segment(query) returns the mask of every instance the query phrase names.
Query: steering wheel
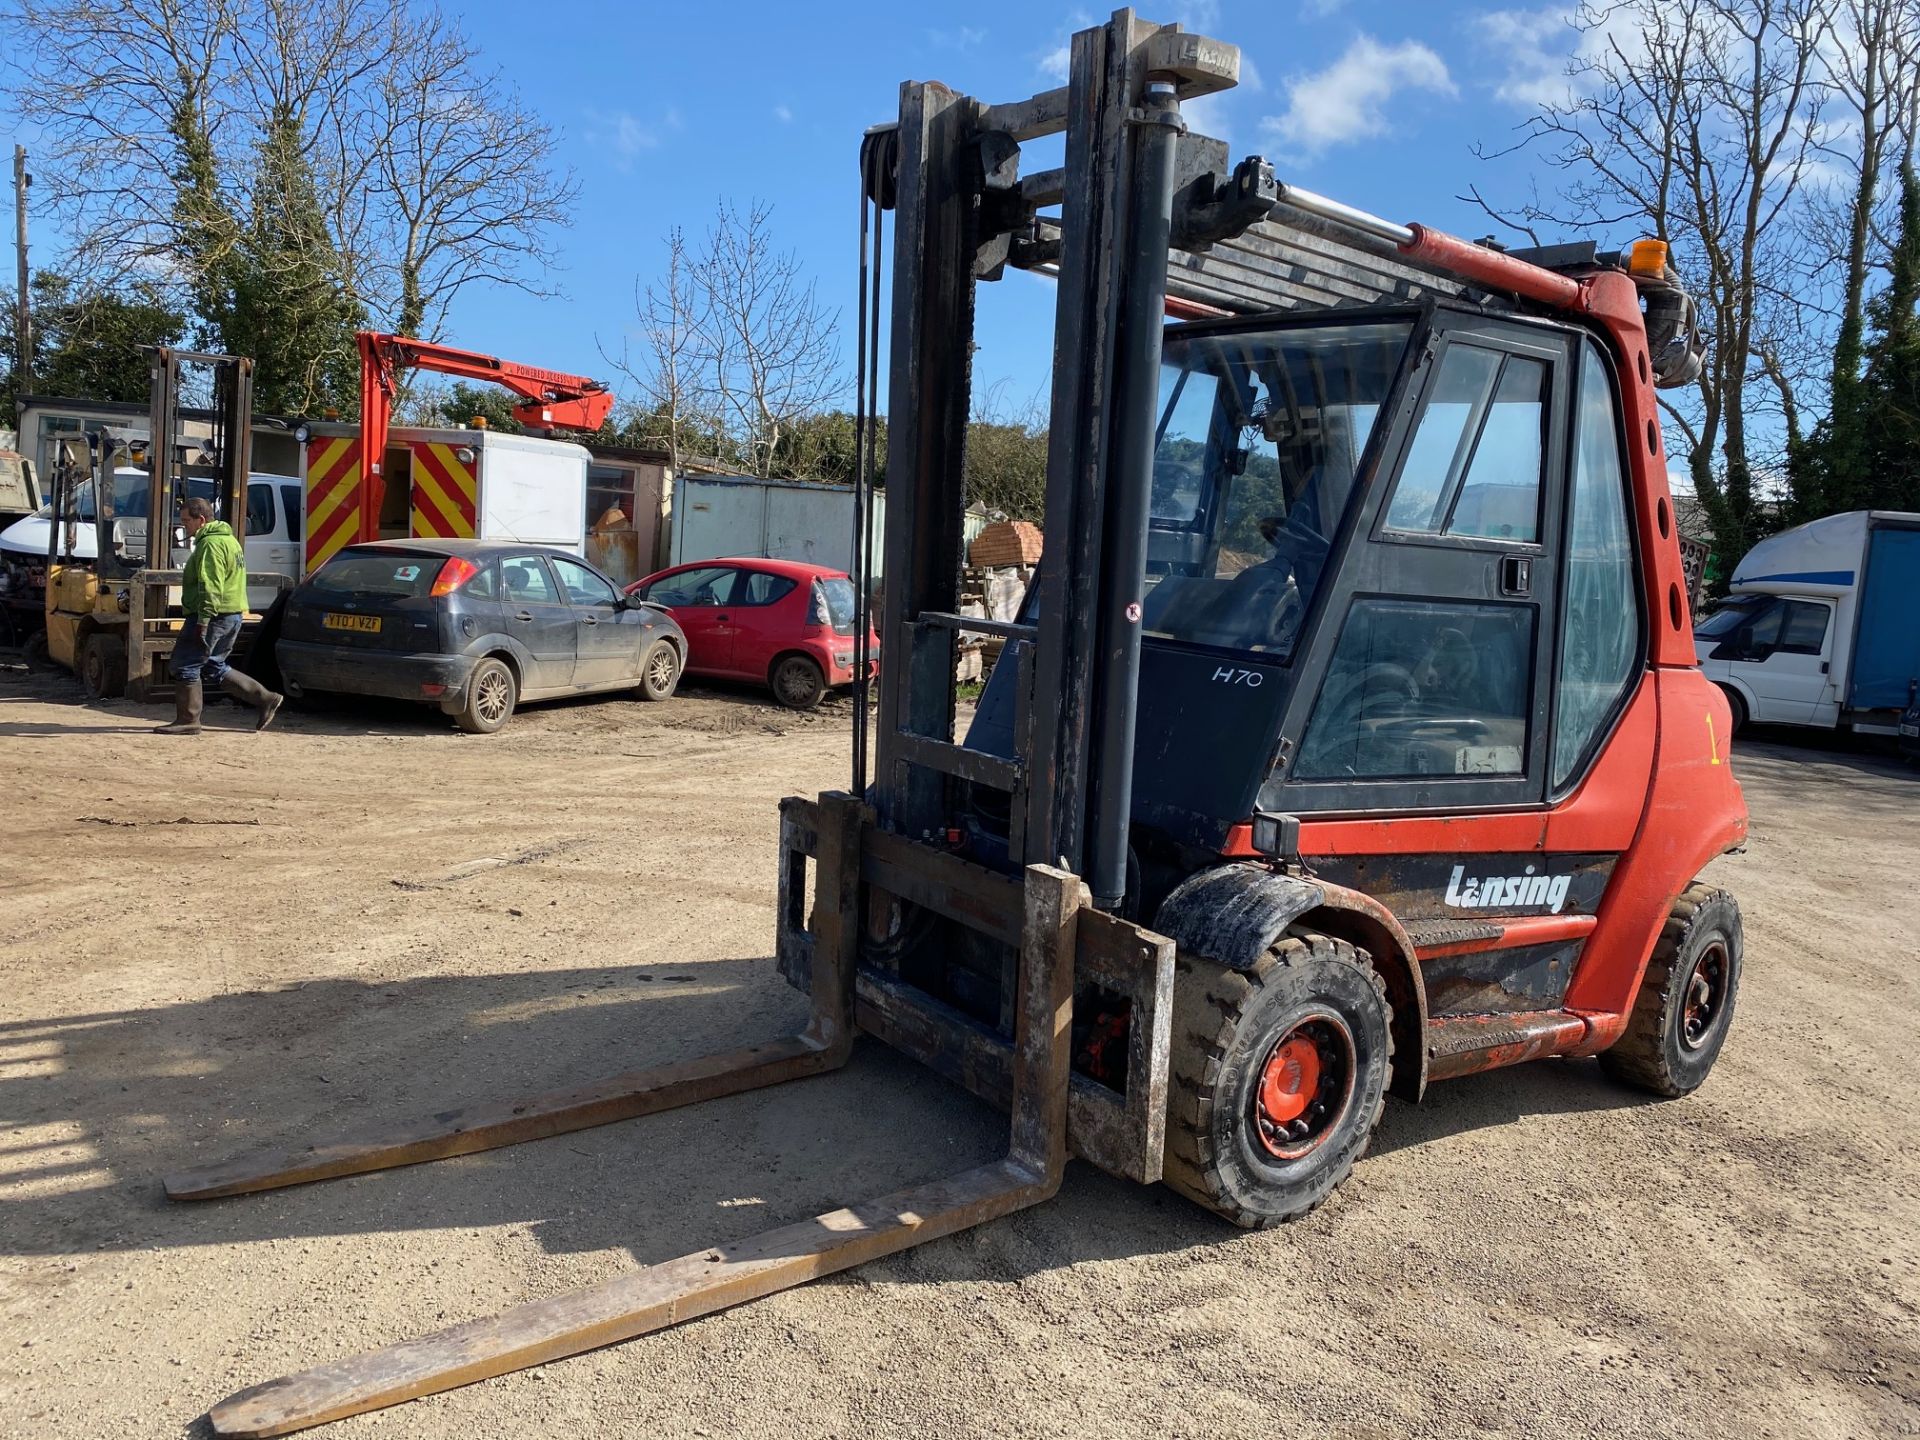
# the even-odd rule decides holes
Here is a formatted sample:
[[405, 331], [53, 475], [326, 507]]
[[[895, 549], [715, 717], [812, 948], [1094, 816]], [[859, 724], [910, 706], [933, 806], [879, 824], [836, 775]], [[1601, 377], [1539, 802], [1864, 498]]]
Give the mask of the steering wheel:
[[1445, 627], [1436, 632], [1432, 642], [1418, 667], [1419, 689], [1421, 693], [1457, 697], [1468, 695], [1480, 676], [1481, 659], [1465, 632], [1455, 627]]
[[1327, 727], [1328, 733], [1344, 738], [1358, 731], [1370, 710], [1389, 705], [1404, 705], [1417, 699], [1420, 691], [1411, 673], [1402, 666], [1387, 661], [1366, 666], [1348, 677], [1345, 688], [1329, 701], [1323, 697], [1322, 703], [1330, 706], [1324, 719], [1316, 712], [1312, 722], [1313, 728]]

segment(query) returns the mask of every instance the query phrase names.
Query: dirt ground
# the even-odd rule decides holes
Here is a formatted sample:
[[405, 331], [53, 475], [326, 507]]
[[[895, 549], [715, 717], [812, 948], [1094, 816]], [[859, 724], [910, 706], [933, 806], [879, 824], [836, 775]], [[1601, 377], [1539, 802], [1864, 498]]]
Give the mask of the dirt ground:
[[[698, 691], [656, 707], [619, 700], [533, 708], [496, 738], [467, 737], [409, 708], [294, 715], [259, 737], [224, 707], [198, 742], [147, 736], [157, 710], [81, 704], [71, 681], [0, 675], [0, 1433], [129, 1438], [204, 1434], [205, 1407], [246, 1385], [948, 1172], [999, 1154], [1004, 1120], [870, 1041], [845, 1071], [772, 1091], [436, 1165], [192, 1207], [163, 1200], [159, 1175], [260, 1145], [290, 1143], [788, 1032], [804, 1010], [770, 962], [777, 797], [845, 784], [847, 709], [796, 718], [745, 692]], [[1754, 816], [1751, 849], [1713, 867], [1746, 910], [1747, 969], [1734, 1031], [1716, 1072], [1696, 1097], [1661, 1104], [1608, 1084], [1592, 1061], [1549, 1063], [1441, 1084], [1419, 1109], [1391, 1101], [1376, 1147], [1330, 1204], [1306, 1221], [1261, 1235], [1237, 1233], [1174, 1196], [1072, 1166], [1061, 1196], [1035, 1211], [671, 1332], [338, 1425], [333, 1437], [1163, 1435], [1845, 1437], [1920, 1434], [1920, 1131], [1912, 1089], [1920, 1047], [1920, 780], [1881, 758], [1774, 741], [1735, 750]]]

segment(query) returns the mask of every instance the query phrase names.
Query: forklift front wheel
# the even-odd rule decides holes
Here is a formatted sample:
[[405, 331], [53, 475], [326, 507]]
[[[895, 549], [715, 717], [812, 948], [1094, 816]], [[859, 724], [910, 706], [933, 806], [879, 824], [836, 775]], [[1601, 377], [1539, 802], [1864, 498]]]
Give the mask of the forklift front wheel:
[[1695, 883], [1675, 903], [1650, 959], [1623, 1037], [1599, 1057], [1603, 1069], [1614, 1078], [1666, 1097], [1680, 1097], [1698, 1088], [1713, 1065], [1730, 1029], [1742, 965], [1742, 925], [1737, 903], [1729, 892]]
[[81, 676], [83, 687], [89, 699], [96, 700], [116, 698], [124, 694], [126, 681], [126, 648], [119, 636], [110, 633], [97, 632], [86, 639], [81, 654]]
[[1321, 1203], [1364, 1153], [1382, 1112], [1391, 1069], [1391, 1015], [1382, 980], [1362, 950], [1318, 932], [1295, 930], [1276, 944], [1251, 970], [1240, 972], [1185, 954], [1178, 961], [1164, 1178], [1172, 1187], [1241, 1227], [1258, 1228], [1305, 1215]]

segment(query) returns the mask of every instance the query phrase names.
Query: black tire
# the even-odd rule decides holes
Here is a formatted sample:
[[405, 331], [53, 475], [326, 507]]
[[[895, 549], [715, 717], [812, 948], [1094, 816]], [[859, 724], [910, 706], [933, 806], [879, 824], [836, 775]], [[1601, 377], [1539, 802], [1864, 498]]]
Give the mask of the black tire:
[[481, 660], [470, 674], [461, 706], [454, 716], [459, 727], [468, 733], [491, 734], [501, 729], [512, 715], [517, 702], [517, 682], [510, 666], [497, 658], [490, 657]]
[[660, 640], [643, 656], [638, 691], [640, 698], [650, 701], [663, 701], [674, 695], [682, 670], [682, 662], [678, 651], [671, 641]]
[[1665, 923], [1644, 976], [1623, 1037], [1599, 1057], [1603, 1069], [1615, 1079], [1666, 1097], [1684, 1096], [1699, 1087], [1716, 1060], [1731, 1026], [1742, 965], [1742, 924], [1737, 903], [1729, 893], [1696, 882], [1678, 899]]
[[[1382, 981], [1361, 949], [1316, 932], [1294, 931], [1280, 941], [1250, 970], [1241, 973], [1185, 954], [1178, 958], [1163, 1178], [1172, 1188], [1237, 1225], [1257, 1229], [1302, 1216], [1321, 1204], [1365, 1151], [1378, 1124], [1391, 1074], [1391, 1015]], [[1277, 1098], [1308, 1107], [1287, 1125], [1306, 1134], [1288, 1134], [1271, 1120], [1265, 1078], [1275, 1076]], [[1317, 1086], [1311, 1082], [1288, 1056], [1311, 1049]]]
[[768, 680], [777, 701], [786, 707], [802, 711], [816, 708], [828, 690], [825, 676], [818, 664], [807, 655], [787, 655], [775, 663]]
[[23, 660], [29, 673], [41, 673], [54, 668], [51, 659], [46, 631], [42, 629], [33, 633], [27, 640], [23, 649]]
[[1722, 691], [1728, 701], [1731, 710], [1730, 735], [1737, 736], [1745, 729], [1749, 721], [1747, 706], [1738, 692], [1723, 686]]
[[94, 700], [119, 698], [125, 693], [127, 674], [127, 659], [125, 642], [119, 635], [97, 631], [83, 642], [80, 657], [80, 678], [88, 698]]

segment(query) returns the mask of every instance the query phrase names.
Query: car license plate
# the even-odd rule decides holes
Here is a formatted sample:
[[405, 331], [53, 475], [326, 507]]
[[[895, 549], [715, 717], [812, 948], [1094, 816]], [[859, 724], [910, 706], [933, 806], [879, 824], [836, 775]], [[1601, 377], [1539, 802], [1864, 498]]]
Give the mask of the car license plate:
[[365, 615], [326, 613], [323, 620], [323, 626], [328, 629], [375, 633], [379, 633], [381, 629], [381, 617], [373, 615]]
[[1920, 723], [1903, 723], [1899, 728], [1899, 732], [1902, 736], [1913, 737], [1920, 737]]

